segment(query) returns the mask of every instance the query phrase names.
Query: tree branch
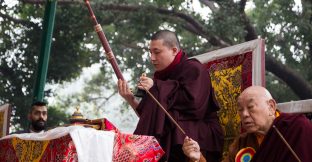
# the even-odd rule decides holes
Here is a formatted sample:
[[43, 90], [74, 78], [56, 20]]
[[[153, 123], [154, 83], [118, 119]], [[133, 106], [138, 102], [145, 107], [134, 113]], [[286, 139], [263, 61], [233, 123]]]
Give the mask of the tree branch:
[[107, 97], [102, 97], [104, 96], [90, 98], [89, 97], [88, 102], [101, 99], [101, 100], [104, 99], [105, 101], [103, 102], [106, 102], [112, 97], [116, 94], [116, 91], [115, 91]]
[[116, 94], [119, 92], [115, 91], [110, 95], [110, 96], [105, 98], [105, 101], [102, 102], [99, 107], [104, 107], [108, 100]]
[[239, 7], [240, 12], [244, 12], [246, 4], [246, 1], [248, 0], [241, 0], [239, 3], [240, 9]]
[[266, 55], [266, 69], [271, 72], [275, 75], [281, 79], [298, 95], [300, 99], [307, 99], [312, 98], [312, 87], [305, 79], [292, 69], [277, 61], [271, 56], [270, 55]]
[[217, 8], [214, 1], [208, 0], [199, 0], [201, 3], [208, 7], [209, 7], [212, 12], [218, 12], [219, 10], [218, 6]]
[[[157, 13], [174, 17], [177, 17], [184, 20], [185, 21], [190, 24], [193, 25], [194, 29], [196, 29], [198, 33], [209, 41], [212, 45], [221, 47], [225, 47], [230, 45], [218, 37], [210, 34], [210, 33], [206, 31], [204, 26], [200, 23], [198, 22], [192, 17], [184, 13], [175, 11], [176, 10], [170, 10], [163, 8], [159, 8], [155, 6], [138, 6], [122, 4], [111, 4], [99, 3], [101, 4], [96, 4], [96, 7], [101, 10], [107, 11], [111, 11], [132, 12], [143, 11], [147, 10], [150, 11], [154, 11]], [[74, 3], [82, 4], [82, 2], [80, 1], [72, 0], [74, 1], [66, 0], [58, 0], [58, 3], [63, 4], [76, 4]], [[24, 3], [41, 4], [42, 4], [46, 1], [43, 0], [23, 0]]]
[[38, 24], [32, 22], [27, 20], [19, 19], [12, 17], [8, 15], [4, 14], [0, 12], [0, 17], [1, 17], [10, 21], [14, 22], [18, 24], [21, 24], [28, 27], [39, 28]]
[[197, 30], [195, 29], [197, 28], [193, 28], [195, 27], [190, 24], [189, 23], [181, 25], [183, 26], [183, 28], [192, 33], [196, 35], [201, 35], [201, 33]]
[[[78, 3], [84, 4], [83, 0], [57, 0], [57, 3], [60, 4], [76, 4], [74, 3], [80, 4]], [[20, 0], [24, 3], [33, 4], [45, 4], [46, 2], [46, 0]]]
[[188, 15], [181, 12], [178, 12], [174, 10], [169, 10], [164, 8], [160, 8], [153, 6], [141, 6], [125, 5], [117, 4], [119, 5], [113, 4], [101, 4], [97, 6], [100, 8], [98, 9], [105, 10], [115, 10], [125, 12], [136, 12], [142, 10], [154, 11], [160, 14], [164, 15], [168, 15], [173, 17], [177, 17], [185, 21], [194, 27], [192, 28], [195, 29], [199, 35], [200, 35], [207, 39], [213, 46], [225, 47], [230, 45], [218, 37], [212, 35], [206, 31], [204, 26], [198, 22], [192, 17]]

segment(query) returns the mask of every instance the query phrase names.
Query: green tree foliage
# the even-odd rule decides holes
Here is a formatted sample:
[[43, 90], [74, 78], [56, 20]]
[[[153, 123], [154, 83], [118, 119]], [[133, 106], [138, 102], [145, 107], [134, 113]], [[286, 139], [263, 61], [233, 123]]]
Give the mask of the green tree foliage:
[[[1, 75], [0, 81], [2, 86], [1, 88], [0, 102], [3, 103], [7, 102], [13, 104], [14, 110], [13, 125], [19, 123], [23, 129], [28, 126], [27, 118], [27, 114], [30, 108], [33, 90], [36, 74], [36, 70], [41, 42], [41, 24], [44, 6], [40, 5], [26, 4], [21, 3], [12, 7], [8, 7], [5, 3], [1, 3], [1, 35], [0, 39], [1, 43], [0, 69]], [[57, 83], [63, 81], [69, 80], [79, 75], [82, 67], [89, 66], [96, 60], [98, 60], [98, 55], [89, 55], [89, 49], [83, 47], [88, 41], [89, 35], [84, 32], [80, 32], [80, 27], [85, 25], [84, 21], [74, 22], [78, 19], [88, 21], [88, 16], [80, 17], [84, 14], [78, 6], [59, 6], [57, 10], [56, 21], [61, 23], [56, 23], [53, 38], [52, 48], [47, 79], [49, 83]], [[54, 121], [54, 125], [60, 121], [65, 120], [65, 114], [51, 107], [49, 111], [49, 117], [59, 120]], [[91, 28], [87, 28], [85, 32], [90, 32]], [[47, 96], [52, 95], [47, 91]]]
[[[273, 0], [269, 1], [255, 0], [220, 0], [216, 1], [208, 0], [198, 0], [207, 12], [200, 14], [192, 6], [193, 0], [110, 0], [105, 1], [99, 0], [92, 0], [91, 4], [99, 22], [103, 28], [120, 67], [124, 73], [131, 71], [133, 86], [136, 79], [144, 71], [151, 72], [151, 66], [148, 62], [148, 41], [152, 33], [160, 29], [171, 29], [177, 32], [184, 50], [192, 56], [220, 48], [240, 43], [261, 37], [265, 39], [266, 47], [266, 86], [280, 102], [292, 100], [312, 98], [312, 90], [311, 86], [312, 74], [310, 70], [312, 65], [312, 12], [311, 1], [302, 0], [300, 5], [291, 0]], [[15, 114], [14, 123], [19, 123], [25, 128], [26, 113], [30, 104], [41, 37], [41, 24], [45, 0], [22, 0], [12, 7], [8, 7], [5, 3], [1, 3], [0, 14], [0, 53], [0, 101], [13, 103], [15, 107]], [[91, 85], [96, 87], [90, 87], [85, 94], [103, 96], [101, 87], [106, 87], [111, 92], [116, 91], [113, 86], [106, 86], [117, 84], [112, 81], [113, 75], [109, 64], [104, 58], [100, 43], [94, 31], [86, 8], [82, 0], [58, 0], [55, 28], [53, 38], [52, 49], [47, 82], [51, 84], [69, 81], [79, 75], [82, 68], [100, 61], [103, 65], [99, 79], [94, 78]], [[59, 110], [67, 109], [59, 105], [54, 109]], [[246, 3], [253, 4], [253, 7], [246, 8]], [[57, 95], [58, 92], [53, 92], [46, 95]]]

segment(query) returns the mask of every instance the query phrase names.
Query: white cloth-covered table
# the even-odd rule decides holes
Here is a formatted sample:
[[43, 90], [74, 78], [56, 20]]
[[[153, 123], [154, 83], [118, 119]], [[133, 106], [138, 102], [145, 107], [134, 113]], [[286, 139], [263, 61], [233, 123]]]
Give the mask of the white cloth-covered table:
[[16, 137], [20, 139], [25, 140], [43, 141], [56, 139], [70, 134], [76, 148], [77, 153], [79, 162], [112, 162], [114, 143], [115, 132], [109, 131], [99, 131], [92, 128], [87, 128], [80, 126], [70, 126], [68, 127], [58, 127], [49, 131], [41, 133], [32, 133], [14, 134], [1, 138], [0, 140]]

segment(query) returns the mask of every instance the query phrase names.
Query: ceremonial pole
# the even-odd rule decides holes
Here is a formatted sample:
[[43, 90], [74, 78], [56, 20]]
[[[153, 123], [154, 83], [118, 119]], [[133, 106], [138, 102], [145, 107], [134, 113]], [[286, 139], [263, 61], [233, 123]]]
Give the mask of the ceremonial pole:
[[56, 9], [57, 0], [47, 0], [44, 16], [43, 24], [42, 41], [40, 53], [38, 60], [37, 72], [37, 76], [36, 81], [34, 86], [33, 99], [35, 101], [43, 101], [44, 95], [44, 89], [47, 75], [48, 65], [50, 54], [52, 36], [53, 32]]

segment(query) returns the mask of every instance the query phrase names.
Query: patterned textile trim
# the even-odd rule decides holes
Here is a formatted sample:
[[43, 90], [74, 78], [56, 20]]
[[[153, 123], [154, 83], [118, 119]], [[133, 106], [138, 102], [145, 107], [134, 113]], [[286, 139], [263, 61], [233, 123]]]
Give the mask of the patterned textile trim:
[[51, 140], [44, 153], [40, 162], [78, 162], [78, 158], [77, 154], [76, 149], [70, 135], [65, 135], [67, 136], [64, 136], [54, 140]]
[[70, 135], [67, 135], [53, 140], [47, 141], [41, 141], [23, 140], [16, 138], [5, 139], [0, 141], [0, 161], [19, 162], [30, 162], [28, 161], [39, 162], [77, 162], [78, 160], [76, 150], [71, 138]]
[[252, 53], [252, 85], [256, 85], [265, 86], [265, 51], [264, 53], [265, 47], [264, 40], [262, 39], [256, 39], [251, 41], [250, 41], [224, 48], [209, 52], [199, 55], [195, 56], [194, 58], [198, 59], [201, 63], [206, 64], [212, 61], [213, 61], [234, 56], [250, 52]]
[[107, 130], [111, 131], [112, 130], [116, 132], [119, 132], [119, 130], [109, 121], [105, 118], [104, 121], [105, 125], [104, 123], [105, 127], [105, 130]]
[[49, 142], [50, 141], [34, 141], [22, 140], [18, 138], [14, 137], [13, 139], [12, 137], [12, 144], [15, 150], [17, 158], [21, 161], [25, 162], [28, 161], [39, 162], [39, 161]]
[[13, 147], [11, 139], [5, 139], [0, 141], [0, 161], [3, 162], [17, 162], [19, 161], [16, 155], [16, 153], [14, 147]]
[[[241, 66], [241, 68], [240, 72], [235, 72], [237, 73], [233, 74], [230, 74], [230, 76], [226, 76], [227, 72], [220, 74], [224, 77], [228, 77], [226, 78], [229, 82], [233, 82], [233, 85], [237, 87], [237, 86], [241, 85], [243, 90], [244, 89], [252, 85], [252, 52], [250, 51], [239, 55], [233, 56], [228, 57], [209, 62], [205, 64], [211, 76], [211, 79], [217, 79], [215, 75], [213, 75], [215, 71], [216, 72], [222, 70], [229, 69], [233, 69], [238, 67]], [[233, 76], [233, 75], [234, 75], [234, 79]]]
[[114, 147], [114, 153], [113, 162], [155, 162], [159, 160], [164, 154], [164, 152], [155, 138], [151, 136], [144, 136], [128, 134], [117, 133], [116, 136]]

